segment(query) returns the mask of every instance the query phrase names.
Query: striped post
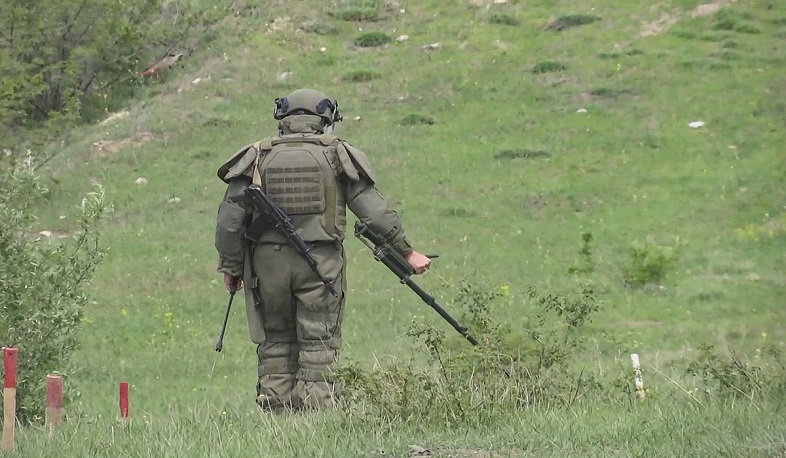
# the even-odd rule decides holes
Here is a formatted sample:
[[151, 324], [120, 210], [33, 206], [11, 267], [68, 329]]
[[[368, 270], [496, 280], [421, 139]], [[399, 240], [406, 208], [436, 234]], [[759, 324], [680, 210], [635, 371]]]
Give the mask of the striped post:
[[18, 365], [18, 348], [3, 347], [4, 376], [3, 395], [3, 408], [4, 415], [2, 443], [2, 449], [6, 451], [13, 450], [15, 445], [16, 402], [17, 373]]
[[54, 427], [61, 426], [63, 419], [63, 381], [61, 376], [56, 374], [47, 375], [46, 393], [45, 416], [45, 423], [51, 432]]
[[121, 381], [119, 387], [119, 396], [120, 418], [122, 423], [129, 423], [129, 383], [125, 381]]

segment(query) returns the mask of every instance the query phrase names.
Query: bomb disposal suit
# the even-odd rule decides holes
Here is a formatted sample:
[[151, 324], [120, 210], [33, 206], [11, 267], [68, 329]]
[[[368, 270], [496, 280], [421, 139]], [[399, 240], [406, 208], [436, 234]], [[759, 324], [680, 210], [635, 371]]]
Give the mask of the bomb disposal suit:
[[[218, 169], [218, 177], [229, 185], [218, 210], [215, 246], [219, 254], [219, 271], [235, 277], [242, 277], [245, 288], [246, 311], [251, 340], [257, 344], [258, 364], [257, 400], [262, 409], [332, 407], [341, 389], [330, 375], [342, 344], [342, 324], [346, 285], [346, 262], [342, 243], [345, 237], [347, 207], [363, 222], [388, 239], [404, 257], [412, 253], [400, 219], [375, 187], [376, 180], [365, 153], [328, 132], [341, 119], [336, 102], [317, 90], [301, 89], [277, 101], [273, 117], [279, 121], [279, 134], [246, 146]], [[318, 276], [275, 227], [268, 227], [251, 241], [246, 232], [259, 216], [248, 203], [231, 200], [252, 183], [260, 186], [269, 198], [290, 217], [297, 232], [310, 246], [320, 274], [333, 280], [337, 296], [330, 293]]]

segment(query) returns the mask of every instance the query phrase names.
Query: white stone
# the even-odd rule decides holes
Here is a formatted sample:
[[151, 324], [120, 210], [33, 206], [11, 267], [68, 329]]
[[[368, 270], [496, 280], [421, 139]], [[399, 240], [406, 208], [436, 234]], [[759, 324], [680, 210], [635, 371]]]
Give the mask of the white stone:
[[167, 203], [172, 204], [176, 204], [182, 201], [181, 200], [179, 197], [174, 197], [169, 199], [168, 199]]
[[395, 39], [397, 40], [395, 41], [400, 42], [405, 42], [409, 40], [409, 39], [408, 35], [401, 35]]
[[279, 82], [283, 82], [289, 79], [294, 73], [290, 71], [286, 71], [281, 73], [277, 76], [277, 81]]
[[588, 111], [588, 110], [584, 108], [581, 108], [577, 110], [577, 113], [587, 113]]
[[688, 124], [689, 127], [692, 128], [699, 128], [705, 125], [705, 122], [700, 120], [696, 120], [698, 121], [693, 121]]
[[140, 185], [146, 185], [148, 182], [149, 181], [145, 178], [143, 177], [139, 177], [135, 180], [135, 184]]

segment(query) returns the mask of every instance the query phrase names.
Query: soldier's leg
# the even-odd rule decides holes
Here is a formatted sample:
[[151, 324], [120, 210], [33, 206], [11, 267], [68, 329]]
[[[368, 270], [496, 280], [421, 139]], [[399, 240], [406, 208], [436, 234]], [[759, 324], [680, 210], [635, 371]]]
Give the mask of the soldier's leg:
[[297, 301], [297, 309], [296, 313], [299, 350], [296, 396], [299, 403], [308, 408], [329, 408], [335, 406], [340, 389], [339, 384], [332, 379], [332, 371], [337, 360], [342, 341], [341, 332], [344, 299], [346, 287], [345, 272], [345, 259], [342, 247], [331, 244], [319, 244], [312, 249], [311, 253], [317, 261], [320, 273], [326, 277], [332, 277], [337, 279], [334, 285], [339, 297], [333, 296], [319, 279], [303, 261], [293, 265], [293, 292]]
[[286, 256], [281, 251], [282, 245], [261, 244], [256, 247], [254, 255], [255, 270], [258, 277], [260, 304], [249, 309], [249, 326], [253, 342], [257, 343], [258, 367], [257, 401], [263, 409], [274, 410], [291, 406], [296, 379], [298, 351], [294, 299], [290, 290], [290, 270]]

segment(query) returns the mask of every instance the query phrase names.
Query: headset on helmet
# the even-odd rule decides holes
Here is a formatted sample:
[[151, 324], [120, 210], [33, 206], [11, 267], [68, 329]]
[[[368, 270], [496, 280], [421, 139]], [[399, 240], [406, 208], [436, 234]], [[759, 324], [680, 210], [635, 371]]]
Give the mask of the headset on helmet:
[[324, 93], [311, 89], [300, 89], [295, 91], [283, 98], [276, 98], [274, 111], [273, 115], [275, 119], [280, 120], [288, 116], [300, 114], [307, 114], [319, 116], [323, 119], [326, 127], [342, 120], [343, 118], [340, 114], [337, 101], [329, 99]]

